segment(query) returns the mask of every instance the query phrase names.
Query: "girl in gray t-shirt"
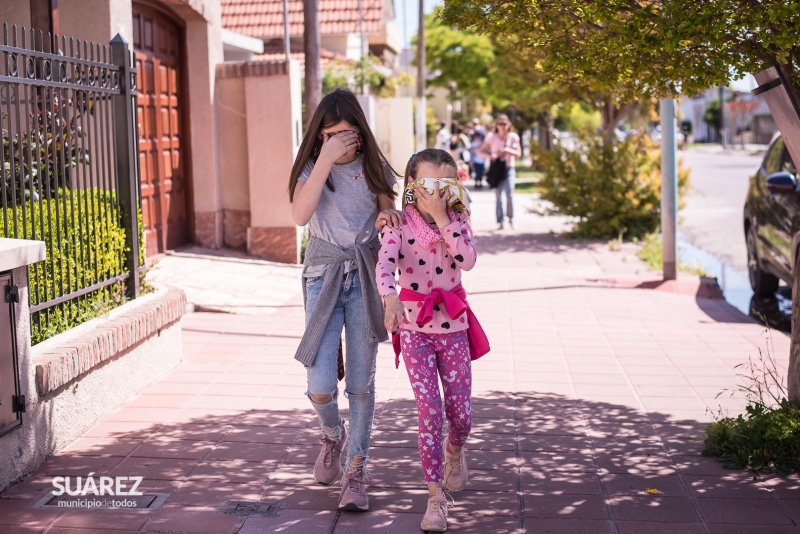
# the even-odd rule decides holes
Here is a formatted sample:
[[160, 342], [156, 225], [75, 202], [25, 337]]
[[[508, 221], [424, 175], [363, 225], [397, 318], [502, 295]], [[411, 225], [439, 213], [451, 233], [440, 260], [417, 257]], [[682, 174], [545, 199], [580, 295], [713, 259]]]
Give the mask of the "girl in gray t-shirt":
[[[312, 117], [293, 166], [289, 184], [293, 218], [298, 225], [309, 225], [310, 236], [303, 276], [306, 316], [306, 329], [295, 357], [306, 364], [308, 386], [307, 393], [320, 420], [322, 448], [314, 468], [315, 479], [322, 484], [333, 484], [342, 472], [341, 451], [347, 451], [339, 502], [339, 509], [362, 511], [369, 507], [364, 481], [374, 410], [374, 384], [377, 343], [388, 338], [382, 323], [382, 307], [374, 277], [378, 246], [375, 222], [379, 216], [394, 226], [399, 226], [401, 214], [395, 208], [395, 173], [381, 152], [355, 96], [347, 90], [337, 89], [323, 98]], [[349, 400], [349, 433], [338, 407], [338, 381], [341, 334], [345, 330], [345, 391]]]

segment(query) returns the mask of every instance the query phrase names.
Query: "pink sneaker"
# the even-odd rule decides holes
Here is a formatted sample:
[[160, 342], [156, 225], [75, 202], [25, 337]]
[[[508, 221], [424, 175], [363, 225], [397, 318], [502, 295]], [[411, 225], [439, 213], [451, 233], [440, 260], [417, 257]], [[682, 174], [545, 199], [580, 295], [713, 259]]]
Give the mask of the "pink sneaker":
[[344, 476], [342, 482], [342, 487], [340, 495], [339, 509], [350, 511], [369, 511], [369, 502], [365, 487], [366, 480], [363, 467], [349, 467]]
[[328, 485], [332, 484], [340, 475], [342, 470], [341, 463], [341, 459], [342, 451], [346, 448], [348, 437], [346, 425], [343, 424], [343, 428], [341, 438], [337, 441], [330, 440], [326, 437], [321, 438], [322, 448], [315, 463], [314, 470], [314, 474], [315, 480], [321, 484]]
[[448, 501], [442, 489], [437, 489], [435, 495], [429, 497], [427, 504], [427, 509], [421, 522], [420, 526], [423, 531], [432, 532], [444, 532], [447, 530], [448, 510]]
[[444, 467], [444, 486], [451, 491], [460, 491], [464, 489], [468, 480], [468, 470], [463, 446], [458, 454], [451, 454], [447, 448], [447, 444], [445, 444], [445, 449], [444, 454], [445, 458]]

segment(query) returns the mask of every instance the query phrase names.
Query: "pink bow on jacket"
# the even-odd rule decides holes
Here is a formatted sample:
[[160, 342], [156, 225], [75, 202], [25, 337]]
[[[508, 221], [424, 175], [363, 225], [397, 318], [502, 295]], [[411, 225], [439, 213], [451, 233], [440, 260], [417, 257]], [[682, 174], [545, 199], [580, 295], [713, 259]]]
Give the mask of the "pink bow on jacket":
[[[422, 301], [422, 306], [417, 315], [416, 322], [417, 326], [423, 326], [431, 321], [433, 317], [434, 305], [444, 304], [446, 310], [451, 319], [456, 319], [466, 312], [467, 313], [468, 335], [471, 360], [476, 360], [490, 351], [489, 341], [479, 322], [466, 301], [466, 293], [461, 283], [451, 290], [444, 290], [439, 288], [433, 289], [429, 294], [422, 294], [406, 288], [402, 289], [399, 296], [401, 301]], [[396, 367], [399, 367], [400, 341], [400, 334], [393, 334], [392, 342], [396, 357]]]

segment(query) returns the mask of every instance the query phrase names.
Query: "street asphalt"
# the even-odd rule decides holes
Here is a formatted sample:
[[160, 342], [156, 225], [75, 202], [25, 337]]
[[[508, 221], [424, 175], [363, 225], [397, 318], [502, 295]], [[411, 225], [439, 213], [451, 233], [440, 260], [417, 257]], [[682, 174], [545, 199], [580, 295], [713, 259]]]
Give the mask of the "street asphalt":
[[742, 212], [747, 193], [749, 179], [756, 171], [763, 157], [757, 150], [734, 150], [722, 151], [718, 145], [699, 147], [679, 152], [679, 158], [684, 166], [690, 168], [690, 190], [685, 199], [685, 207], [679, 214], [678, 229], [691, 244], [720, 258], [724, 263], [741, 270], [746, 270], [746, 249], [743, 228]]

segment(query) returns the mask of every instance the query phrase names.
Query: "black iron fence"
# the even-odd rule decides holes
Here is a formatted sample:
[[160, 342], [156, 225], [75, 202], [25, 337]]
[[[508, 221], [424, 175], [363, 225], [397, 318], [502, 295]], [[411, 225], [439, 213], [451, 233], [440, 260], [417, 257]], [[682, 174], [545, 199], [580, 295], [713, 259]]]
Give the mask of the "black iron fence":
[[4, 25], [0, 61], [0, 129], [2, 136], [0, 195], [1, 237], [41, 240], [46, 243], [47, 260], [29, 268], [32, 338], [35, 343], [93, 317], [139, 294], [139, 268], [144, 264], [141, 227], [136, 108], [136, 74], [128, 45], [119, 35], [107, 46]]

